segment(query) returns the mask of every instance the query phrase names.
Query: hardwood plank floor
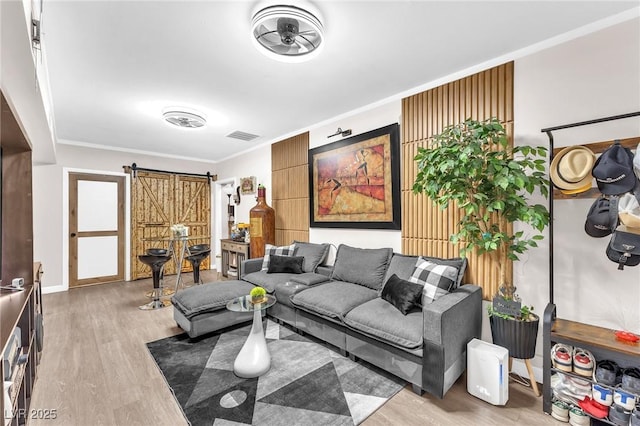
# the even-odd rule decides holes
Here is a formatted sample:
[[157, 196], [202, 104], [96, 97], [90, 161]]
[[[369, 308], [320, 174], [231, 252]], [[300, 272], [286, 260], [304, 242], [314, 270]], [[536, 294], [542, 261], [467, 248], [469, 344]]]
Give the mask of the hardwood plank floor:
[[[139, 310], [137, 306], [147, 302], [144, 293], [152, 287], [150, 279], [131, 282], [120, 282], [73, 289], [67, 292], [44, 295], [45, 343], [30, 409], [56, 410], [56, 419], [30, 419], [28, 425], [62, 425], [66, 426], [105, 425], [138, 425], [179, 426], [188, 424], [157, 366], [146, 349], [145, 343], [180, 333], [172, 317], [172, 307], [150, 312]], [[442, 401], [426, 394], [418, 397], [407, 386], [364, 422], [363, 426], [398, 425], [539, 425], [560, 423], [542, 412], [542, 400], [534, 396], [531, 390], [511, 382], [509, 403], [503, 407], [495, 407], [468, 394], [463, 375]], [[216, 280], [216, 271], [201, 271], [204, 282]], [[174, 277], [167, 277], [170, 284]]]

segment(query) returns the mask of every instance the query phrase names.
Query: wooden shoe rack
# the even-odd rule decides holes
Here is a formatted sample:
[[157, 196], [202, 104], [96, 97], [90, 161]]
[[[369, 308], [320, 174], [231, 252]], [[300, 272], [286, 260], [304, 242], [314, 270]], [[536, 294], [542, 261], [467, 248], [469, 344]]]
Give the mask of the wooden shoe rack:
[[[551, 378], [553, 374], [560, 373], [570, 375], [583, 380], [594, 382], [590, 378], [573, 373], [569, 373], [553, 368], [550, 354], [552, 346], [557, 343], [561, 343], [588, 350], [594, 355], [596, 361], [605, 360], [615, 361], [621, 368], [635, 367], [640, 368], [640, 342], [632, 343], [618, 340], [614, 334], [616, 330], [590, 325], [574, 321], [558, 318], [554, 301], [553, 213], [553, 198], [562, 199], [577, 197], [575, 195], [567, 196], [554, 189], [550, 182], [549, 210], [551, 218], [549, 228], [549, 276], [550, 286], [549, 303], [544, 311], [543, 322], [543, 411], [551, 415], [552, 397]], [[559, 149], [554, 150], [552, 132], [558, 130], [639, 116], [640, 112], [626, 114], [558, 126], [541, 130], [548, 135], [550, 144], [550, 165], [554, 155]], [[613, 141], [584, 144], [595, 153], [602, 153]], [[640, 142], [640, 137], [635, 137], [622, 140], [620, 144], [634, 150]], [[595, 189], [576, 195], [581, 198], [595, 198], [601, 194]], [[608, 424], [614, 424], [605, 418], [598, 421]]]

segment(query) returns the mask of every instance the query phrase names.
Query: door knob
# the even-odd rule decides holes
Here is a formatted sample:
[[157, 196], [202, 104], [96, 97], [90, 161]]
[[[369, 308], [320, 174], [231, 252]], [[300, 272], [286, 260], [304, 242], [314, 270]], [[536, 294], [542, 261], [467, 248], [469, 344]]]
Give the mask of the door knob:
[[76, 233], [71, 233], [70, 236], [72, 237], [76, 237]]

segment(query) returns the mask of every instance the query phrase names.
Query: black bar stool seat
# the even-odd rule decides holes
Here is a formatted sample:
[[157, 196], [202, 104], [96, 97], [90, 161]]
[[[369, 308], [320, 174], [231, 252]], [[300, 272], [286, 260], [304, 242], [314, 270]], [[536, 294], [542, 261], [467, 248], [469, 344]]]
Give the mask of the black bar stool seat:
[[150, 267], [152, 271], [153, 283], [154, 291], [153, 289], [152, 301], [145, 305], [139, 306], [140, 309], [145, 310], [150, 310], [162, 308], [171, 305], [170, 300], [161, 300], [161, 291], [160, 281], [163, 267], [172, 257], [168, 252], [163, 255], [159, 255], [147, 254], [138, 256], [139, 260]]
[[210, 246], [207, 244], [198, 244], [188, 248], [190, 255], [185, 258], [192, 264], [194, 284], [201, 284], [200, 273], [200, 266], [202, 262], [210, 255]]
[[[164, 286], [164, 268], [162, 268], [160, 275], [160, 280], [161, 296], [170, 296], [174, 294], [176, 290]], [[170, 250], [163, 248], [150, 248], [146, 250], [146, 254], [151, 255], [159, 256], [163, 256], [167, 255], [171, 256]], [[152, 298], [155, 290], [153, 290], [146, 293], [145, 294], [147, 298]]]

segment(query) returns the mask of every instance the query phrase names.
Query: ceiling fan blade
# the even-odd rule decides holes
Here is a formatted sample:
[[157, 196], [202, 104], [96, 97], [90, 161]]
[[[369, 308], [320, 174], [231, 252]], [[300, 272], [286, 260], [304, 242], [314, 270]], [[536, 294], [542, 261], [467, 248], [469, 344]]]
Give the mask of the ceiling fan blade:
[[295, 40], [295, 44], [299, 46], [299, 52], [297, 53], [306, 53], [310, 51], [310, 50], [308, 46], [314, 47], [312, 43], [304, 37], [302, 35], [301, 38], [307, 43], [302, 43], [297, 39]]
[[303, 31], [298, 33], [298, 35], [304, 35], [308, 37], [316, 37], [318, 32], [312, 29], [310, 30]]
[[273, 44], [280, 43], [280, 37], [277, 31], [273, 31], [259, 32], [256, 38], [258, 41]]

